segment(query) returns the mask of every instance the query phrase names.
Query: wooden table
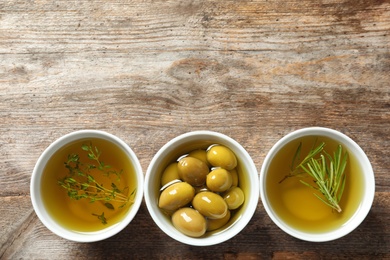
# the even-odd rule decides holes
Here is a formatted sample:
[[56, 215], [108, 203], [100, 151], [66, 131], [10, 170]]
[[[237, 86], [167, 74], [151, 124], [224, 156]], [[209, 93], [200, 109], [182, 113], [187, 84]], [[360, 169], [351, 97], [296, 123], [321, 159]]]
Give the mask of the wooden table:
[[[27, 259], [194, 258], [231, 259], [390, 259], [390, 0], [305, 0], [203, 1], [77, 0], [37, 0], [33, 1], [3, 0], [0, 4], [0, 214], [0, 259]], [[274, 143], [287, 133], [307, 126], [323, 126], [339, 130], [352, 138], [363, 148], [373, 165], [376, 181], [376, 192], [372, 209], [363, 223], [349, 235], [333, 242], [311, 243], [298, 240], [282, 232], [268, 217], [261, 202], [248, 226], [234, 238], [222, 244], [204, 248], [185, 245], [170, 238], [155, 225], [143, 203], [136, 217], [127, 228], [112, 238], [97, 243], [75, 243], [59, 238], [42, 225], [32, 208], [29, 191], [30, 177], [36, 160], [49, 144], [64, 134], [81, 129], [101, 129], [116, 135], [130, 145], [137, 155], [145, 172], [152, 157], [165, 143], [176, 136], [189, 131], [204, 129], [221, 132], [239, 141], [252, 157], [259, 170], [266, 155]]]

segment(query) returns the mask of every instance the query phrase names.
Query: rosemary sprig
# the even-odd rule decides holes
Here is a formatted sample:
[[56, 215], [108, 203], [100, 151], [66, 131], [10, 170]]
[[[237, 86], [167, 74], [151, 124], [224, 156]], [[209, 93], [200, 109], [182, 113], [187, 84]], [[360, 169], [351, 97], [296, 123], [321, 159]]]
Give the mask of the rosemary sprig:
[[[348, 154], [347, 152], [343, 153], [341, 144], [339, 145], [333, 155], [333, 158], [323, 150], [325, 144], [323, 141], [319, 146], [312, 148], [307, 156], [294, 168], [295, 161], [299, 156], [300, 154], [302, 143], [300, 143], [293, 158], [290, 174], [286, 175], [279, 183], [285, 180], [286, 178], [306, 173], [313, 178], [313, 184], [310, 184], [300, 179], [301, 183], [320, 192], [323, 196], [322, 197], [316, 193], [314, 193], [315, 196], [327, 205], [331, 207], [340, 213], [342, 210], [339, 204], [345, 187], [346, 177], [344, 171], [346, 167]], [[319, 154], [319, 158], [314, 157]]]
[[298, 165], [294, 166], [296, 161], [300, 158], [300, 155], [302, 147], [302, 143], [300, 142], [296, 151], [293, 158], [290, 168], [290, 173], [285, 176], [279, 183], [283, 182], [286, 179], [290, 177], [296, 176], [305, 172], [301, 171], [300, 172], [300, 168], [322, 151], [325, 145], [324, 141], [323, 143], [322, 143], [318, 146], [314, 148], [314, 145], [308, 154]]
[[[121, 190], [113, 181], [110, 187], [105, 187], [101, 184], [97, 182], [90, 171], [95, 169], [101, 172], [107, 179], [111, 174], [115, 174], [118, 182], [123, 171], [124, 170], [117, 171], [112, 169], [111, 165], [107, 165], [99, 159], [101, 154], [97, 147], [92, 147], [92, 144], [88, 145], [82, 145], [82, 150], [86, 151], [88, 157], [93, 163], [84, 163], [80, 161], [80, 156], [77, 154], [68, 154], [68, 160], [64, 163], [69, 172], [63, 179], [58, 180], [58, 184], [67, 191], [67, 194], [70, 198], [75, 200], [86, 199], [91, 203], [99, 201], [109, 210], [116, 210], [112, 202], [115, 202], [121, 204], [117, 209], [122, 208], [128, 204], [133, 202], [130, 198], [134, 198], [136, 190], [133, 190], [131, 194], [128, 197], [128, 186]], [[91, 214], [96, 217], [104, 224], [108, 224], [103, 211], [100, 215], [93, 213]]]

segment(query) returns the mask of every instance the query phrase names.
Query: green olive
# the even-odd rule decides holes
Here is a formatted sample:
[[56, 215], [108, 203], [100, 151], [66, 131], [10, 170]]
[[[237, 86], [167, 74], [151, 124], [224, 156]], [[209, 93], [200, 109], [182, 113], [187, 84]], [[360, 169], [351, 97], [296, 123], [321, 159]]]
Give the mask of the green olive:
[[235, 168], [229, 171], [231, 173], [232, 179], [232, 186], [238, 186], [238, 176], [237, 169]]
[[206, 150], [198, 149], [196, 150], [194, 150], [189, 153], [188, 156], [199, 159], [200, 160], [204, 162], [209, 167], [211, 166], [207, 160], [207, 154]]
[[162, 192], [159, 199], [159, 207], [166, 210], [171, 211], [175, 210], [186, 205], [191, 202], [195, 194], [195, 191], [193, 187], [189, 184], [185, 182], [178, 182], [180, 183], [175, 183], [169, 186], [164, 190]]
[[241, 188], [237, 187], [233, 187], [227, 191], [224, 195], [223, 198], [226, 203], [227, 203], [229, 210], [233, 210], [236, 209], [242, 205], [244, 201], [244, 194]]
[[191, 208], [187, 207], [179, 209], [172, 215], [172, 222], [176, 229], [188, 236], [195, 237], [199, 237], [205, 234], [207, 226], [206, 219], [197, 211]]
[[178, 169], [177, 162], [176, 162], [169, 164], [165, 169], [162, 175], [161, 180], [161, 186], [163, 186], [168, 183], [176, 179], [180, 179]]
[[207, 152], [207, 159], [208, 161], [212, 166], [221, 167], [225, 169], [230, 170], [234, 169], [237, 165], [237, 159], [234, 153], [228, 148], [222, 145], [213, 145]]
[[230, 172], [222, 168], [218, 168], [213, 170], [207, 175], [206, 182], [207, 188], [212, 191], [217, 192], [223, 192], [227, 190], [231, 187], [232, 183], [232, 177]]
[[225, 225], [229, 220], [231, 216], [231, 214], [229, 210], [228, 209], [226, 216], [220, 219], [208, 219], [207, 222], [207, 231], [212, 231], [217, 229]]
[[194, 186], [195, 192], [195, 194], [200, 193], [198, 192], [209, 191], [206, 185], [201, 185], [203, 186]]
[[209, 172], [209, 169], [206, 164], [202, 161], [196, 158], [187, 156], [179, 160], [178, 165], [178, 170], [180, 178], [184, 181], [194, 186], [200, 186], [204, 184], [206, 180], [206, 177]]
[[194, 199], [193, 197], [192, 203], [193, 207], [197, 210], [204, 216], [211, 219], [219, 219], [225, 217], [227, 213], [228, 209], [228, 207], [226, 203], [221, 196], [215, 193], [208, 191], [204, 191], [206, 192], [201, 192], [195, 195]]

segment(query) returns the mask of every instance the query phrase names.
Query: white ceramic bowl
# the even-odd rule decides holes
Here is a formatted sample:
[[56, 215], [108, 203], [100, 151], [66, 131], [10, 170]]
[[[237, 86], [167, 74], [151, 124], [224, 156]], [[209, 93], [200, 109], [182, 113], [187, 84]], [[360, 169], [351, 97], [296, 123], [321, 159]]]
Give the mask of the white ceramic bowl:
[[[258, 173], [254, 164], [251, 158], [244, 148], [237, 142], [231, 138], [223, 134], [210, 131], [194, 131], [179, 136], [166, 143], [157, 153], [153, 158], [147, 170], [145, 178], [145, 201], [149, 212], [152, 218], [159, 228], [169, 236], [174, 239], [185, 244], [197, 246], [207, 246], [217, 244], [225, 241], [233, 237], [241, 231], [248, 223], [252, 217], [257, 207], [259, 196], [258, 191], [259, 187], [258, 180]], [[180, 156], [200, 147], [205, 148], [213, 144], [220, 144], [228, 147], [234, 152], [238, 160], [238, 164], [241, 169], [240, 185], [244, 192], [245, 196], [245, 202], [228, 223], [226, 227], [221, 230], [214, 232], [207, 232], [204, 236], [197, 238], [187, 236], [178, 231], [173, 225], [170, 218], [161, 211], [158, 204], [161, 175], [163, 171], [169, 163], [174, 161]]]
[[[317, 242], [322, 242], [334, 240], [344, 236], [351, 232], [361, 224], [369, 212], [373, 202], [375, 191], [375, 183], [373, 169], [366, 155], [360, 147], [349, 137], [335, 130], [319, 127], [311, 127], [298, 130], [288, 134], [278, 141], [272, 148], [267, 155], [262, 166], [260, 174], [260, 196], [266, 212], [275, 224], [284, 231], [292, 236], [302, 240]], [[269, 169], [273, 159], [278, 152], [289, 143], [305, 136], [322, 136], [327, 137], [336, 141], [349, 151], [349, 158], [353, 157], [361, 171], [363, 180], [362, 199], [356, 209], [348, 220], [343, 225], [328, 231], [315, 232], [303, 231], [288, 224], [276, 213], [270, 202], [266, 184], [269, 173]], [[290, 163], [290, 161], [285, 163]]]
[[[44, 151], [39, 158], [33, 170], [30, 186], [31, 199], [34, 210], [41, 221], [47, 228], [57, 235], [66, 239], [79, 242], [92, 242], [102, 240], [110, 237], [116, 234], [125, 228], [132, 220], [135, 216], [141, 204], [143, 196], [143, 184], [144, 178], [141, 166], [135, 154], [127, 144], [117, 137], [106, 132], [95, 130], [80, 130], [63, 136], [55, 141], [48, 147]], [[122, 220], [115, 224], [99, 231], [89, 232], [77, 232], [66, 228], [58, 223], [47, 210], [43, 201], [41, 187], [42, 175], [46, 165], [54, 154], [59, 150], [63, 148], [70, 143], [82, 139], [87, 139], [90, 138], [95, 138], [107, 140], [123, 151], [126, 155], [133, 166], [136, 177], [136, 185], [137, 189], [133, 204], [125, 214]]]

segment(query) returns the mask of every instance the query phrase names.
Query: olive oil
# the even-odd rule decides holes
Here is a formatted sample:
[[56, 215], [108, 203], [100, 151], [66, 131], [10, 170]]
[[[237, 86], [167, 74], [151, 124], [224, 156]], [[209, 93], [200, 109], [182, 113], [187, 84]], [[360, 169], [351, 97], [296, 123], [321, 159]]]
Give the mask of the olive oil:
[[[42, 176], [41, 193], [45, 207], [50, 215], [61, 225], [65, 228], [78, 232], [91, 232], [101, 230], [116, 224], [122, 219], [133, 203], [127, 203], [124, 207], [120, 208], [123, 203], [110, 201], [113, 209], [107, 208], [104, 201], [96, 201], [91, 203], [89, 199], [82, 199], [76, 200], [69, 197], [66, 190], [59, 185], [58, 181], [69, 175], [69, 170], [65, 167], [64, 162], [66, 162], [69, 154], [78, 154], [81, 162], [90, 162], [86, 151], [82, 150], [82, 145], [91, 145], [98, 148], [101, 152], [99, 160], [112, 167], [109, 169], [119, 172], [123, 170], [120, 176], [113, 174], [105, 175], [100, 171], [94, 168], [90, 173], [99, 184], [109, 188], [113, 182], [118, 189], [123, 191], [127, 196], [131, 196], [131, 192], [136, 189], [135, 172], [133, 167], [125, 152], [115, 145], [104, 139], [93, 138], [78, 140], [66, 146], [59, 150], [50, 158]], [[103, 212], [107, 224], [103, 224], [101, 220], [96, 216], [101, 216]]]
[[[359, 206], [362, 199], [364, 187], [363, 176], [361, 169], [358, 162], [350, 151], [345, 171], [346, 177], [346, 182], [344, 191], [340, 203], [343, 212], [339, 213], [317, 198], [313, 193], [317, 192], [318, 195], [323, 196], [319, 192], [301, 183], [300, 180], [304, 180], [308, 183], [312, 182], [311, 177], [306, 174], [290, 177], [283, 179], [290, 171], [292, 161], [297, 148], [300, 142], [302, 143], [301, 157], [304, 157], [313, 147], [313, 143], [318, 144], [325, 141], [324, 150], [332, 156], [339, 143], [327, 137], [307, 136], [295, 140], [289, 143], [278, 152], [270, 164], [266, 181], [266, 191], [270, 204], [272, 208], [282, 221], [295, 228], [304, 232], [315, 233], [326, 232], [334, 230], [343, 225], [350, 219]], [[344, 152], [346, 147], [343, 147]]]

